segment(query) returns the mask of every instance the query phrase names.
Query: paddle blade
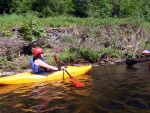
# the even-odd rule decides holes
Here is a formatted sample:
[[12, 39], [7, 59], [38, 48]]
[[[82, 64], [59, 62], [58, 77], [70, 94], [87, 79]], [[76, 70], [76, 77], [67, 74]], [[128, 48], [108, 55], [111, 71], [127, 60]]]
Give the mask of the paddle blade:
[[56, 55], [54, 55], [54, 59], [56, 63], [58, 63], [58, 59]]
[[84, 87], [85, 85], [84, 84], [79, 82], [72, 77], [71, 79], [76, 87]]

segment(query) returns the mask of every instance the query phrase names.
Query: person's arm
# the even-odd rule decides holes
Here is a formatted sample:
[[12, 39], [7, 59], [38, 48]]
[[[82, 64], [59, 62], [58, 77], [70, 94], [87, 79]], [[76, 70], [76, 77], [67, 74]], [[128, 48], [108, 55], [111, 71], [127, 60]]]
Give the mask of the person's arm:
[[54, 66], [49, 65], [46, 63], [39, 59], [37, 60], [35, 60], [34, 63], [39, 66], [44, 67], [48, 69], [54, 70], [58, 70], [58, 68]]

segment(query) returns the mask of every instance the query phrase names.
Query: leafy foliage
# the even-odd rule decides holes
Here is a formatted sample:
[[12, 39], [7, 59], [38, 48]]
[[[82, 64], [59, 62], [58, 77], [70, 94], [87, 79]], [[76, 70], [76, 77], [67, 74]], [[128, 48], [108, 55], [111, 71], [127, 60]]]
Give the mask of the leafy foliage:
[[75, 54], [71, 54], [64, 52], [66, 53], [60, 54], [61, 55], [57, 57], [61, 60], [59, 61], [63, 61], [65, 63], [70, 63], [74, 61], [75, 59]]
[[32, 13], [39, 16], [40, 17], [46, 17], [62, 15], [69, 15], [79, 17], [89, 17], [100, 18], [115, 17], [124, 18], [134, 16], [139, 16], [140, 18], [144, 18], [145, 20], [149, 22], [150, 20], [150, 4], [149, 0], [93, 0], [95, 1], [91, 0], [1, 0], [0, 5], [0, 14], [4, 14], [5, 13], [10, 14], [14, 13], [19, 14]]
[[80, 50], [80, 53], [81, 57], [87, 61], [91, 62], [91, 63], [95, 62], [99, 60], [99, 56], [98, 52], [86, 49], [82, 49], [84, 50]]
[[39, 12], [39, 17], [44, 17], [60, 15], [66, 14], [72, 11], [73, 10], [72, 7], [73, 3], [72, 5], [71, 0], [34, 0], [33, 5], [32, 3], [32, 7], [33, 11]]
[[4, 33], [1, 35], [6, 36], [11, 36], [9, 37], [13, 36], [12, 32], [11, 32], [8, 30], [3, 30], [2, 32]]
[[7, 57], [0, 57], [0, 62], [7, 62], [7, 60], [8, 62]]
[[65, 63], [70, 63], [74, 61], [75, 61], [75, 54], [73, 50], [71, 49], [73, 48], [66, 47], [63, 53], [62, 53], [58, 56], [59, 60], [64, 62]]
[[146, 43], [147, 48], [150, 48], [150, 41], [149, 39]]
[[29, 21], [31, 22], [26, 24], [22, 27], [22, 31], [24, 35], [24, 40], [29, 41], [31, 43], [35, 41], [39, 38], [43, 38], [46, 37], [46, 33], [44, 29], [43, 28], [38, 26], [37, 22], [32, 20], [33, 21]]
[[14, 13], [15, 12], [17, 14], [23, 14], [28, 12], [28, 13], [32, 11], [31, 7], [32, 9], [32, 3], [33, 5], [32, 0], [20, 0], [22, 1], [18, 0], [13, 0], [10, 5], [10, 13]]

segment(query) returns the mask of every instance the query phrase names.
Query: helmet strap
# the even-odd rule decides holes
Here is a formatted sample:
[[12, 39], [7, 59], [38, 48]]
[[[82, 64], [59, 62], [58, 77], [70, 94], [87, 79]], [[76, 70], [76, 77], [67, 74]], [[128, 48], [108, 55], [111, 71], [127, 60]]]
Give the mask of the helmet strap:
[[36, 56], [34, 57], [38, 59], [39, 58], [41, 58], [41, 54], [39, 54]]

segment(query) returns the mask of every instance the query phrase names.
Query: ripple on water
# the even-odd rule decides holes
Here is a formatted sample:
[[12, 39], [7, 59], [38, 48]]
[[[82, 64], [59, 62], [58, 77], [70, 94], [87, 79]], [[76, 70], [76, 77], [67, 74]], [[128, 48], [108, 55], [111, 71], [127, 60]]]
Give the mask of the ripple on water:
[[41, 83], [33, 84], [18, 86], [9, 86], [1, 87], [0, 94], [0, 108], [2, 108], [0, 112], [6, 112], [6, 113], [10, 112], [27, 113], [27, 112], [32, 113], [46, 113], [50, 112], [57, 113], [69, 113], [73, 112], [78, 113], [149, 113], [150, 111], [150, 71], [146, 68], [147, 64], [139, 63], [131, 68], [125, 66], [127, 65], [120, 65], [98, 66], [91, 70], [90, 74], [79, 77], [74, 77], [78, 81], [85, 84], [85, 87], [79, 88], [74, 87], [70, 79], [69, 78], [62, 81], [54, 81], [50, 83]]

